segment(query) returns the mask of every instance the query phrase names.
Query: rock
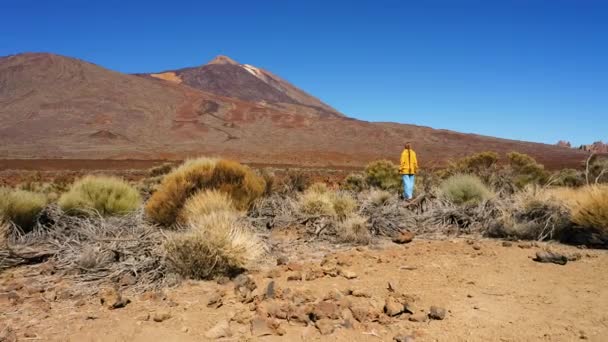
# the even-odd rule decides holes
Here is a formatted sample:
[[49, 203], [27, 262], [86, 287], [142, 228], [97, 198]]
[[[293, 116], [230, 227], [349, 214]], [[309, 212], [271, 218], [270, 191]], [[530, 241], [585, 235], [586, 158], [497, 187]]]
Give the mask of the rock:
[[398, 292], [397, 291], [397, 287], [395, 282], [393, 281], [389, 281], [387, 285], [387, 290], [392, 293]]
[[305, 272], [304, 279], [307, 281], [311, 281], [316, 279], [321, 278], [325, 275], [322, 269], [320, 268], [311, 268]]
[[274, 318], [283, 319], [287, 319], [288, 315], [289, 309], [287, 304], [283, 302], [278, 302], [274, 300], [269, 300], [271, 301], [266, 302], [263, 310], [266, 311], [267, 315]]
[[340, 309], [337, 304], [331, 302], [325, 301], [321, 301], [314, 306], [312, 313], [314, 317], [314, 320], [325, 319], [323, 318], [334, 319], [340, 319]]
[[313, 306], [309, 304], [304, 304], [306, 305], [297, 306], [294, 310], [290, 312], [289, 317], [290, 321], [293, 322], [301, 323], [306, 325], [311, 321], [310, 318], [311, 315], [313, 310]]
[[350, 256], [344, 255], [339, 255], [336, 257], [336, 261], [337, 265], [342, 266], [352, 266], [352, 259]]
[[414, 342], [415, 340], [414, 336], [405, 334], [399, 334], [393, 337], [393, 341], [400, 342]]
[[137, 279], [131, 274], [129, 273], [124, 275], [119, 279], [118, 283], [119, 285], [124, 287], [127, 286], [131, 286], [136, 284], [137, 283]]
[[228, 277], [224, 276], [221, 276], [217, 278], [216, 283], [220, 285], [224, 285], [230, 282], [230, 279]]
[[349, 309], [343, 309], [340, 314], [343, 320], [342, 322], [342, 326], [348, 329], [353, 328], [354, 328], [354, 322], [355, 320], [352, 313]]
[[272, 279], [276, 278], [280, 278], [282, 274], [283, 274], [281, 270], [277, 268], [275, 268], [268, 271], [268, 273], [266, 275], [267, 278], [271, 278]]
[[131, 303], [131, 300], [122, 297], [121, 293], [117, 290], [113, 288], [108, 288], [101, 290], [99, 300], [102, 305], [111, 310], [123, 308], [128, 304]]
[[473, 247], [472, 248], [475, 250], [481, 250], [481, 246], [480, 246], [476, 244], [475, 244], [471, 246]]
[[385, 313], [389, 316], [393, 317], [398, 315], [404, 312], [404, 305], [391, 296], [390, 296], [385, 299], [384, 312]]
[[290, 263], [288, 264], [287, 265], [287, 269], [290, 271], [299, 272], [303, 271], [303, 267], [302, 264], [298, 263]]
[[274, 299], [275, 297], [275, 281], [270, 281], [266, 287], [266, 290], [264, 296], [265, 299]]
[[330, 319], [324, 319], [316, 320], [315, 325], [319, 331], [322, 335], [328, 335], [333, 333], [335, 329], [335, 327], [333, 323]]
[[369, 304], [366, 304], [358, 303], [351, 306], [350, 309], [354, 318], [358, 321], [362, 323], [365, 323], [371, 321], [374, 317], [375, 316], [374, 312], [374, 308]]
[[409, 321], [416, 322], [426, 322], [428, 319], [428, 315], [425, 313], [418, 313], [411, 315], [408, 319]]
[[508, 241], [503, 241], [502, 244], [503, 247], [511, 247], [513, 245], [512, 242]]
[[533, 244], [531, 243], [520, 243], [519, 242], [518, 247], [524, 249], [528, 249], [533, 247]]
[[348, 270], [344, 269], [340, 269], [339, 272], [340, 275], [347, 279], [353, 279], [358, 277], [358, 276], [355, 272]]
[[219, 322], [205, 333], [205, 337], [209, 339], [217, 339], [227, 337], [231, 337], [232, 335], [232, 331], [231, 331], [229, 322], [227, 320], [223, 320]]
[[400, 232], [396, 237], [394, 237], [392, 241], [395, 243], [400, 244], [405, 244], [411, 242], [415, 236], [415, 234], [411, 232], [407, 231], [402, 231], [404, 232]]
[[155, 312], [152, 318], [154, 322], [159, 322], [159, 323], [167, 320], [171, 318], [172, 316], [169, 312], [165, 312], [164, 311], [160, 312]]
[[16, 291], [10, 291], [12, 292], [4, 293], [0, 293], [0, 305], [12, 306], [23, 303], [23, 299], [18, 295]]
[[0, 341], [5, 342], [17, 342], [17, 337], [16, 333], [10, 326], [0, 323]]
[[329, 291], [327, 295], [324, 296], [323, 300], [332, 301], [338, 301], [344, 297], [344, 295], [349, 295], [350, 294], [350, 290], [345, 291], [345, 293], [346, 294], [344, 294], [338, 290], [334, 288]]
[[237, 292], [250, 292], [256, 289], [257, 285], [253, 279], [253, 278], [248, 275], [242, 274], [241, 274], [234, 278], [233, 281], [236, 293]]
[[150, 315], [149, 313], [145, 313], [145, 314], [140, 315], [136, 317], [136, 320], [139, 321], [149, 321], [150, 319]]
[[80, 307], [86, 305], [86, 300], [82, 298], [81, 298], [77, 300], [72, 304], [76, 307]]
[[222, 306], [223, 304], [223, 293], [220, 291], [216, 291], [216, 292], [212, 294], [208, 300], [207, 304], [207, 308], [208, 307], [216, 309]]
[[255, 314], [250, 311], [244, 310], [238, 310], [231, 318], [231, 320], [240, 324], [246, 324], [250, 322], [254, 315]]
[[45, 288], [42, 286], [38, 284], [33, 284], [35, 285], [30, 285], [25, 287], [25, 292], [29, 295], [33, 295], [45, 292]]
[[338, 269], [334, 266], [324, 266], [322, 269], [323, 274], [327, 276], [334, 277], [336, 277], [338, 274]]
[[563, 265], [567, 264], [568, 260], [568, 258], [564, 255], [557, 253], [546, 251], [538, 251], [537, 253], [536, 251], [536, 256], [533, 260], [538, 262], [545, 263], [553, 263], [561, 265]]
[[354, 289], [352, 290], [351, 290], [350, 294], [355, 297], [366, 298], [371, 298], [371, 294], [368, 292], [362, 289]]
[[23, 334], [25, 338], [32, 339], [37, 339], [38, 335], [37, 334], [30, 331], [25, 331], [27, 332], [23, 332], [25, 333]]
[[287, 277], [287, 281], [301, 281], [303, 279], [302, 274], [301, 272], [296, 272], [291, 274]]
[[277, 265], [287, 265], [289, 261], [289, 259], [288, 257], [284, 255], [281, 255], [277, 257], [276, 261]]
[[273, 335], [275, 332], [271, 329], [269, 321], [265, 318], [258, 316], [257, 316], [251, 320], [250, 324], [251, 334], [255, 337], [259, 337], [264, 336]]
[[443, 320], [446, 316], [446, 312], [445, 308], [434, 306], [432, 306], [430, 307], [429, 318], [436, 320]]
[[574, 253], [567, 256], [568, 261], [577, 261], [581, 259], [582, 258], [582, 254], [580, 253]]

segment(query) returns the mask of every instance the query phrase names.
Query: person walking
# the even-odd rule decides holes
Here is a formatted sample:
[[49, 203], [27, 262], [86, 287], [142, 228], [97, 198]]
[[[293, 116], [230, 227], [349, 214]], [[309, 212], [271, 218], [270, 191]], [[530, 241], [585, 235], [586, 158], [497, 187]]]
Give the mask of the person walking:
[[407, 142], [401, 155], [400, 164], [400, 174], [402, 175], [403, 183], [403, 199], [410, 201], [413, 197], [415, 180], [415, 176], [418, 170], [418, 166], [417, 157], [415, 151], [411, 147], [411, 143]]

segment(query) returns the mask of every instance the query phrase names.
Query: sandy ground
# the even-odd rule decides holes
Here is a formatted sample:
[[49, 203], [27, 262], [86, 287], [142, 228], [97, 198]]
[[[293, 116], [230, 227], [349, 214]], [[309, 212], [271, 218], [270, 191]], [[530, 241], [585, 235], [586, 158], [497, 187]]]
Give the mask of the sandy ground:
[[[281, 335], [253, 336], [248, 322], [240, 323], [233, 316], [252, 316], [253, 304], [242, 304], [234, 294], [234, 284], [230, 282], [221, 285], [213, 281], [189, 281], [160, 293], [123, 293], [132, 301], [125, 308], [110, 310], [101, 305], [99, 296], [79, 296], [59, 278], [54, 289], [40, 289], [36, 287], [43, 266], [21, 268], [0, 274], [0, 330], [8, 326], [18, 340], [67, 341], [206, 341], [209, 330], [219, 322], [229, 322], [231, 336], [221, 339], [232, 341], [310, 341], [392, 341], [396, 335], [405, 334], [417, 341], [573, 341], [581, 339], [592, 341], [608, 341], [608, 252], [553, 244], [514, 243], [510, 246], [503, 246], [502, 241], [479, 239], [424, 240], [416, 239], [408, 245], [397, 245], [385, 240], [368, 247], [337, 247], [327, 243], [306, 244], [292, 235], [278, 233], [273, 236], [274, 248], [289, 257], [288, 265], [274, 266], [274, 258], [249, 273], [263, 293], [269, 282], [275, 281], [275, 288], [284, 293], [305, 293], [318, 301], [337, 291], [359, 289], [371, 298], [347, 296], [349, 301], [368, 304], [380, 316], [378, 320], [361, 323], [354, 321], [354, 327], [345, 327], [336, 319], [334, 333], [322, 336], [316, 327], [279, 319]], [[413, 298], [413, 311], [427, 314], [431, 305], [443, 307], [448, 311], [444, 320], [409, 321], [409, 313], [390, 318], [382, 313], [389, 281], [400, 292]], [[356, 278], [323, 276], [313, 280], [286, 280], [291, 275], [319, 267], [323, 259], [337, 262], [339, 269], [354, 272]], [[581, 258], [564, 265], [537, 263], [531, 259], [535, 252], [546, 248], [572, 255], [579, 254]], [[208, 300], [218, 292], [226, 291], [220, 308], [207, 307]], [[157, 323], [153, 318], [165, 313], [167, 319]]]

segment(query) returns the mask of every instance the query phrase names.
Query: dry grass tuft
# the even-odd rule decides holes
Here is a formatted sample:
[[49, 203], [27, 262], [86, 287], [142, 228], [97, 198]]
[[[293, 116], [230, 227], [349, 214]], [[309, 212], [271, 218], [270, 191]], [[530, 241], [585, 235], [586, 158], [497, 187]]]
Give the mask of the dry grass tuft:
[[338, 224], [336, 228], [337, 235], [340, 240], [346, 242], [358, 244], [368, 244], [371, 240], [371, 235], [369, 230], [368, 225], [367, 219], [357, 214], [351, 214]]
[[325, 216], [335, 218], [341, 220], [356, 210], [357, 206], [357, 201], [347, 193], [343, 192], [336, 192], [328, 190], [326, 186], [321, 186], [322, 183], [317, 183], [317, 186], [311, 187], [300, 196], [297, 205], [299, 213], [309, 216]]
[[188, 223], [188, 232], [176, 232], [169, 236], [164, 245], [167, 261], [172, 269], [183, 276], [195, 279], [208, 279], [218, 275], [233, 274], [241, 270], [261, 256], [264, 251], [263, 244], [251, 231], [240, 222], [235, 213], [223, 212], [215, 212], [208, 215], [195, 217]]
[[201, 158], [188, 161], [166, 176], [157, 190], [151, 197], [146, 206], [146, 212], [153, 221], [168, 227], [175, 223], [181, 210], [187, 199], [202, 189], [215, 189], [229, 195], [235, 207], [240, 210], [246, 210], [255, 199], [262, 195], [265, 190], [265, 181], [249, 168], [234, 161]]
[[477, 204], [492, 197], [492, 193], [482, 181], [476, 176], [464, 174], [460, 174], [449, 177], [441, 183], [440, 188], [441, 195], [453, 203], [458, 204]]
[[141, 198], [137, 190], [126, 182], [121, 179], [115, 177], [99, 176], [86, 176], [73, 184], [69, 191], [63, 194], [59, 200], [59, 206], [68, 213], [80, 215], [91, 215], [96, 212], [103, 216], [122, 215], [132, 212], [138, 209], [141, 203]]
[[221, 212], [225, 211], [230, 212], [235, 211], [235, 208], [230, 197], [225, 193], [214, 190], [203, 190], [188, 199], [180, 213], [180, 217], [179, 222], [184, 224], [193, 218], [210, 214], [216, 212]]
[[4, 220], [12, 222], [26, 232], [32, 229], [36, 223], [39, 214], [47, 203], [47, 198], [45, 195], [24, 190], [14, 190], [6, 188], [0, 188], [0, 221]]
[[331, 202], [335, 213], [338, 219], [342, 220], [355, 211], [357, 207], [357, 203], [354, 198], [351, 197], [348, 193], [340, 192], [332, 192], [334, 193], [329, 193]]
[[321, 194], [328, 193], [330, 190], [326, 183], [319, 182], [314, 182], [306, 191], [319, 193]]
[[570, 196], [568, 201], [572, 216], [572, 221], [582, 227], [596, 229], [608, 235], [608, 185], [594, 185], [584, 187], [577, 190], [574, 196]]
[[362, 200], [374, 206], [381, 206], [383, 205], [393, 197], [393, 195], [387, 191], [383, 190], [375, 189], [371, 190], [365, 194], [365, 198]]

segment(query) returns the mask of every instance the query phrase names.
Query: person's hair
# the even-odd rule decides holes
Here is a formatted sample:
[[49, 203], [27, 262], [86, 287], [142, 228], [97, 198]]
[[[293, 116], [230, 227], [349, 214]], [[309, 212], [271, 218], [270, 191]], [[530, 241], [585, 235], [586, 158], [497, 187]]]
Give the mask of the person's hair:
[[404, 146], [406, 148], [411, 148], [411, 142], [406, 142]]

